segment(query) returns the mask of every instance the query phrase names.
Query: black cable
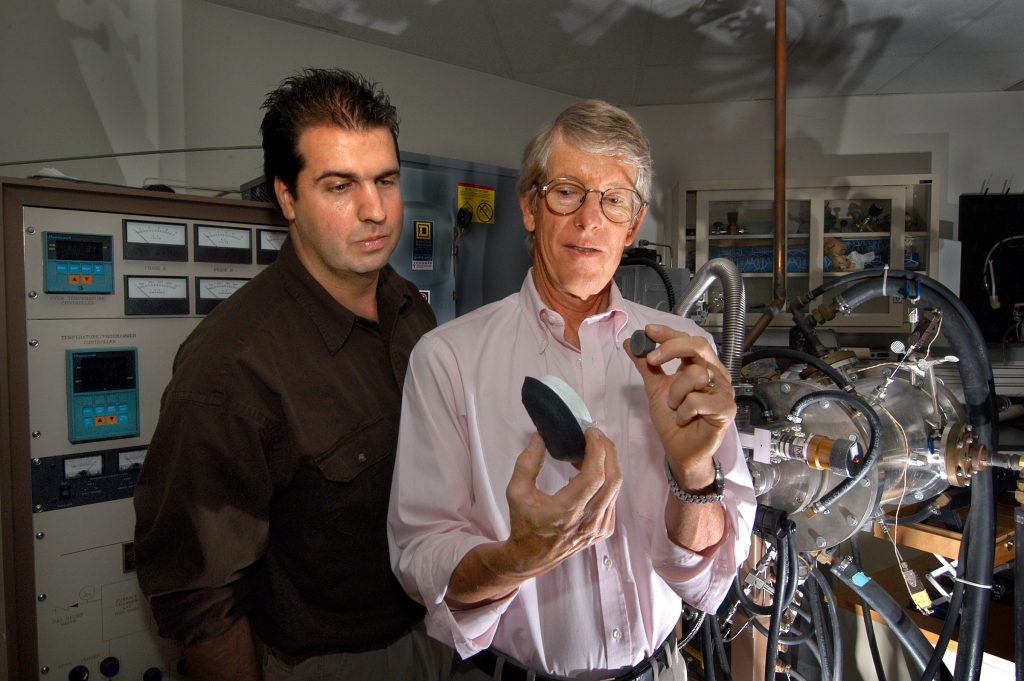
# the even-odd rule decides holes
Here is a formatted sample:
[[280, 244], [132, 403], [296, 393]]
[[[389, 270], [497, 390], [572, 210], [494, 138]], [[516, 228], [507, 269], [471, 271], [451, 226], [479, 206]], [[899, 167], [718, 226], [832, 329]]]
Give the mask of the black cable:
[[[1015, 509], [1014, 518], [1015, 536], [1014, 599], [1015, 622], [1019, 628], [1024, 621], [1024, 508], [1019, 507]], [[1016, 678], [1020, 680], [1024, 679], [1024, 637], [1019, 635], [1015, 637]]]
[[895, 601], [882, 587], [858, 570], [851, 560], [843, 560], [832, 565], [830, 570], [842, 583], [867, 602], [886, 622], [910, 657], [917, 675], [924, 671], [933, 649], [920, 630]]
[[762, 347], [747, 353], [743, 357], [741, 367], [762, 359], [786, 359], [807, 364], [819, 370], [829, 378], [839, 387], [845, 389], [851, 384], [833, 367], [819, 358], [811, 354], [785, 347], [769, 346], [771, 347]]
[[[815, 635], [813, 629], [806, 631], [791, 627], [789, 635], [783, 635], [780, 631], [779, 640], [779, 644], [790, 646], [802, 645], [811, 642]], [[751, 617], [750, 621], [752, 626], [764, 636], [768, 637], [770, 631], [768, 627], [755, 618]], [[809, 619], [811, 614], [805, 613]], [[796, 633], [793, 636], [794, 628]]]
[[826, 578], [819, 569], [813, 569], [810, 574], [811, 578], [815, 581], [823, 596], [829, 618], [832, 638], [831, 639], [834, 667], [834, 681], [841, 681], [843, 665], [843, 647], [836, 601], [834, 593]]
[[820, 652], [821, 678], [825, 681], [834, 681], [834, 667], [830, 638], [827, 634], [825, 617], [821, 600], [822, 596], [815, 581], [810, 578], [805, 584], [811, 616], [811, 621]]
[[[873, 663], [878, 681], [886, 681], [886, 677], [877, 642], [870, 607], [864, 599], [859, 599], [862, 607], [862, 613], [865, 631]], [[852, 551], [852, 556], [858, 570], [862, 570], [863, 564], [861, 558], [859, 539], [856, 532], [850, 539]]]
[[855, 394], [839, 391], [817, 391], [798, 400], [791, 409], [790, 415], [797, 418], [809, 405], [826, 400], [833, 400], [845, 403], [861, 411], [870, 425], [869, 444], [865, 458], [854, 475], [841, 481], [835, 488], [813, 503], [811, 508], [816, 512], [824, 511], [860, 483], [875, 465], [881, 455], [881, 444], [882, 424], [875, 410], [863, 399]]
[[709, 614], [702, 623], [701, 630], [701, 637], [702, 645], [704, 678], [708, 681], [715, 681], [715, 658], [713, 636], [710, 621], [716, 618], [713, 614]]
[[715, 649], [719, 663], [723, 673], [723, 681], [732, 681], [731, 670], [728, 653], [727, 653], [717, 617], [709, 615], [706, 619], [711, 620], [711, 631], [714, 641]]
[[785, 603], [787, 607], [791, 605], [799, 587], [800, 582], [799, 567], [799, 558], [796, 546], [796, 542], [792, 540], [792, 535], [795, 530], [795, 526], [791, 521], [788, 525], [789, 536], [786, 543], [789, 554], [790, 574], [790, 583], [785, 596]]
[[676, 298], [674, 288], [670, 278], [664, 267], [657, 263], [654, 259], [638, 255], [628, 255], [620, 261], [620, 266], [633, 265], [645, 265], [653, 268], [662, 281], [666, 291], [666, 295], [668, 302], [668, 311], [673, 312], [676, 306]]
[[789, 541], [789, 534], [783, 532], [781, 536], [773, 537], [773, 541], [776, 545], [776, 570], [775, 593], [773, 599], [768, 638], [766, 648], [765, 671], [765, 681], [775, 680], [775, 672], [778, 653], [779, 639], [782, 621], [787, 604], [782, 596], [788, 589], [789, 571], [789, 560], [790, 554], [788, 548], [785, 544]]
[[896, 525], [911, 525], [919, 523], [929, 519], [939, 514], [940, 510], [939, 504], [936, 499], [919, 507], [914, 513], [904, 516], [890, 516], [886, 515], [877, 519], [880, 523], [890, 527]]
[[947, 613], [934, 650], [923, 673], [920, 681], [932, 681], [940, 668], [948, 675], [948, 671], [943, 662], [943, 658], [956, 625], [960, 618], [965, 589], [961, 581], [967, 556], [970, 551], [970, 539], [971, 529], [969, 525], [962, 535], [958, 555], [957, 569], [953, 592], [947, 605]]

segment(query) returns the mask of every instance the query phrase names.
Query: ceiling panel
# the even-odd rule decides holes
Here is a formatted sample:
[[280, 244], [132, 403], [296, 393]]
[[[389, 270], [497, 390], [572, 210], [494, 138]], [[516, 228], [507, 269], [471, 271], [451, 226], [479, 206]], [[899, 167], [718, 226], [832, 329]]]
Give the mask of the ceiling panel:
[[902, 0], [895, 2], [878, 2], [859, 0], [845, 2], [850, 17], [846, 28], [861, 35], [861, 39], [877, 42], [882, 36], [885, 40], [880, 52], [886, 56], [905, 56], [926, 54], [968, 26], [993, 6], [999, 4], [999, 0]]
[[505, 0], [489, 0], [487, 4], [502, 35], [502, 42], [514, 74], [570, 68], [586, 69], [601, 68], [620, 68], [635, 65], [646, 34], [647, 11], [633, 3], [614, 0], [602, 2], [585, 2], [581, 0], [546, 2], [509, 2]]
[[[774, 63], [774, 1], [765, 0], [209, 0], [229, 7], [334, 32], [346, 37], [580, 97], [601, 97], [625, 106], [771, 98]], [[1021, 88], [1024, 77], [1024, 0], [787, 0], [788, 96], [792, 98], [911, 92], [916, 93], [971, 92]]]
[[1024, 50], [1024, 40], [1021, 35], [1024, 30], [1024, 3], [1020, 0], [1002, 0], [942, 44], [936, 47], [935, 53], [945, 54], [963, 54], [993, 52], [1018, 51]]
[[939, 55], [931, 55], [924, 57], [877, 91], [882, 94], [903, 93], [968, 92], [1000, 91], [1008, 89], [1020, 80], [1020, 76], [1024, 71], [1024, 51], [1003, 53]]
[[671, 104], [682, 101], [694, 103], [772, 98], [774, 88], [770, 64], [757, 68], [750, 68], [751, 61], [749, 57], [739, 56], [734, 58], [719, 57], [708, 63], [709, 71], [690, 67], [651, 67], [644, 69], [641, 73], [634, 105], [641, 106]]

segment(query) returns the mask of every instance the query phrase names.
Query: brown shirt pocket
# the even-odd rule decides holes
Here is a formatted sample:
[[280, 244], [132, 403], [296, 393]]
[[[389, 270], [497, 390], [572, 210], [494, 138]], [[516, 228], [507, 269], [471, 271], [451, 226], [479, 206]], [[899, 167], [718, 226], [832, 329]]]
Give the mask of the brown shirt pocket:
[[363, 472], [394, 453], [397, 442], [397, 425], [392, 419], [380, 418], [346, 434], [337, 441], [331, 449], [316, 457], [315, 462], [326, 480], [337, 482], [351, 482]]

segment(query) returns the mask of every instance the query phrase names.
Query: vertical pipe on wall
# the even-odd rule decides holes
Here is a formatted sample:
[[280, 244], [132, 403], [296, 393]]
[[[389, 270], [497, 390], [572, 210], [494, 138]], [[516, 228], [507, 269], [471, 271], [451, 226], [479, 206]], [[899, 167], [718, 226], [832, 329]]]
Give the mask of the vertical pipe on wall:
[[786, 299], [786, 67], [787, 63], [786, 26], [786, 0], [775, 0], [775, 64], [774, 119], [774, 259], [774, 296], [780, 310]]
[[743, 350], [749, 350], [771, 322], [774, 316], [785, 309], [786, 299], [786, 204], [785, 196], [786, 178], [786, 64], [787, 55], [786, 34], [786, 0], [775, 0], [775, 79], [774, 102], [774, 170], [773, 291], [771, 303], [746, 336]]

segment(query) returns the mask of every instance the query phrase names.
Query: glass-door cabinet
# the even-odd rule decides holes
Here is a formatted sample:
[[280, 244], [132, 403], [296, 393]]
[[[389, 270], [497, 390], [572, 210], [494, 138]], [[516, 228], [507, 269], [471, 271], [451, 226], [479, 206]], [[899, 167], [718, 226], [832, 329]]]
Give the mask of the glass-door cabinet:
[[[938, 227], [937, 192], [931, 175], [848, 178], [831, 181], [792, 181], [787, 191], [786, 226], [786, 287], [789, 300], [833, 278], [859, 270], [883, 268], [919, 270], [936, 278], [938, 259]], [[767, 309], [773, 297], [774, 243], [773, 189], [767, 184], [730, 182], [702, 189], [677, 188], [676, 196], [686, 203], [676, 209], [683, 222], [677, 236], [685, 264], [695, 271], [710, 259], [724, 257], [734, 262], [742, 274], [747, 293], [749, 324]], [[853, 315], [833, 320], [832, 327], [901, 328], [906, 321], [903, 300], [896, 290], [893, 295], [868, 302]], [[708, 291], [708, 325], [720, 326], [723, 296], [717, 284]], [[792, 323], [788, 315], [780, 315], [772, 324], [786, 327]], [[833, 294], [825, 294], [824, 301], [831, 300]]]

